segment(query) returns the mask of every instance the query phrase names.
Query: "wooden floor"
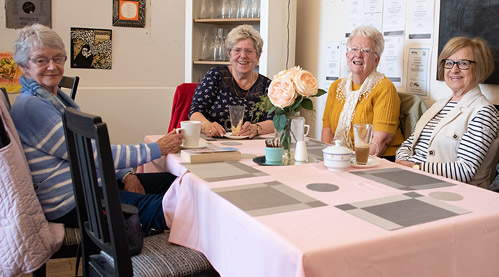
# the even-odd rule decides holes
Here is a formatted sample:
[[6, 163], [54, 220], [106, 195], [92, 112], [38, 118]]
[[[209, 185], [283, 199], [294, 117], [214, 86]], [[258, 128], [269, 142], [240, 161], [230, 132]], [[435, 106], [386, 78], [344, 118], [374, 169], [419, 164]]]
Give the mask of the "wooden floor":
[[[47, 262], [46, 275], [48, 277], [71, 277], [75, 275], [76, 258], [63, 258], [59, 259], [52, 259]], [[78, 276], [82, 276], [81, 265], [80, 263]], [[22, 277], [29, 277], [33, 275], [27, 273], [26, 275], [22, 275]]]

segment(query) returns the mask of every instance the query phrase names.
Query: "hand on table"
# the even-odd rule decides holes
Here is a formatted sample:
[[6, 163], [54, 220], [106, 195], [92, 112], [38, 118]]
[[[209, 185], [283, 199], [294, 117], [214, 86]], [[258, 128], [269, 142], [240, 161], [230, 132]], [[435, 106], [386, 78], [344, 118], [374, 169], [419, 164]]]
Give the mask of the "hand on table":
[[405, 166], [409, 167], [413, 167], [415, 164], [415, 163], [403, 160], [395, 160], [395, 163]]
[[248, 121], [242, 125], [241, 129], [237, 134], [233, 134], [233, 135], [242, 136], [247, 136], [250, 138], [252, 138], [256, 136], [257, 132], [257, 128], [256, 124], [252, 124]]
[[161, 155], [166, 155], [172, 153], [176, 153], [181, 150], [180, 149], [180, 145], [182, 144], [183, 135], [181, 134], [177, 134], [175, 129], [169, 133], [161, 138], [157, 141], [161, 150]]
[[202, 133], [209, 137], [222, 137], [226, 132], [225, 130], [219, 123], [215, 122], [208, 122], [205, 124], [203, 124], [202, 129]]
[[128, 174], [123, 181], [124, 185], [124, 190], [130, 192], [145, 194], [145, 191], [140, 181], [135, 174]]

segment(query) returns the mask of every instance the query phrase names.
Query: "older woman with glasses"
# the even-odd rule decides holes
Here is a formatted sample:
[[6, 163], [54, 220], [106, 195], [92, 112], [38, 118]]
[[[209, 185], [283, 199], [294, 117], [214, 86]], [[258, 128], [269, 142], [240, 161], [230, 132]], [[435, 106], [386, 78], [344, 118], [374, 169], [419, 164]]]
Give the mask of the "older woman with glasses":
[[410, 166], [424, 171], [460, 181], [470, 183], [480, 167], [499, 129], [499, 115], [497, 110], [486, 98], [482, 93], [478, 85], [494, 72], [493, 56], [485, 40], [478, 38], [457, 37], [450, 40], [444, 47], [439, 57], [438, 72], [439, 81], [443, 79], [452, 92], [451, 96], [436, 102], [425, 112], [416, 125], [414, 133], [405, 141], [397, 151], [396, 162], [403, 165]]
[[396, 150], [403, 141], [403, 137], [399, 126], [400, 101], [395, 87], [390, 80], [376, 70], [381, 55], [384, 49], [384, 40], [382, 35], [375, 27], [361, 26], [353, 30], [347, 41], [347, 63], [351, 72], [347, 77], [336, 81], [330, 86], [323, 118], [323, 126], [321, 140], [330, 143], [340, 139], [348, 148], [353, 148], [353, 124], [362, 123], [374, 124], [374, 133], [369, 151], [371, 155], [377, 154], [393, 161]]
[[[270, 133], [274, 131], [272, 119], [273, 114], [266, 112], [260, 113], [255, 107], [261, 100], [261, 96], [266, 96], [271, 80], [255, 71], [261, 55], [263, 46], [263, 40], [258, 32], [251, 25], [240, 25], [229, 32], [226, 39], [225, 44], [230, 61], [230, 66], [213, 67], [207, 73], [197, 87], [192, 100], [189, 115], [190, 119], [202, 122], [201, 132], [210, 137], [220, 137], [226, 135], [225, 124], [229, 119], [229, 106], [245, 106], [243, 125], [238, 133], [233, 135], [253, 137], [257, 135]], [[229, 123], [226, 128], [231, 128]]]
[[[18, 32], [15, 46], [14, 59], [22, 72], [20, 79], [21, 93], [17, 98], [10, 112], [23, 146], [30, 168], [36, 192], [46, 217], [49, 221], [62, 223], [70, 227], [78, 227], [72, 182], [62, 123], [62, 114], [66, 107], [80, 108], [57, 87], [63, 76], [65, 62], [67, 58], [64, 43], [57, 33], [45, 26], [37, 24], [22, 29]], [[151, 229], [162, 230], [167, 228], [162, 209], [163, 194], [177, 177], [168, 173], [152, 174], [134, 174], [129, 166], [137, 166], [170, 153], [179, 152], [182, 136], [173, 132], [163, 137], [156, 143], [132, 145], [113, 145], [112, 149], [117, 171], [117, 175], [121, 202], [136, 206], [138, 208], [140, 220], [144, 231]]]

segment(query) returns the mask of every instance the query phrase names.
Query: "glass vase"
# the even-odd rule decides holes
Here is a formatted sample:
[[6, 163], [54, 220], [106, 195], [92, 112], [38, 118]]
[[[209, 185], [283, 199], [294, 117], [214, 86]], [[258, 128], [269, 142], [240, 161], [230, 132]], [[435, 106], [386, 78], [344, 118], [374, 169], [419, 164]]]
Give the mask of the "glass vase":
[[278, 133], [278, 137], [279, 135], [280, 142], [283, 147], [284, 151], [283, 158], [283, 164], [287, 164], [288, 163], [292, 160], [291, 145], [291, 119], [287, 117], [285, 127], [280, 131]]

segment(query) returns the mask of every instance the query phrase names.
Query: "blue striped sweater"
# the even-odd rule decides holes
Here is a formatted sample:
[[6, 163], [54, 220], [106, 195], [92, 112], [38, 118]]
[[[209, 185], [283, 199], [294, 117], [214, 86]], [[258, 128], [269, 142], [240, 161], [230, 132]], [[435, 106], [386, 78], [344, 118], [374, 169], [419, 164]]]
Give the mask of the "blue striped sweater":
[[[50, 101], [34, 95], [28, 91], [23, 91], [16, 100], [10, 112], [20, 138], [31, 170], [36, 192], [47, 219], [51, 220], [59, 218], [75, 208], [72, 183], [67, 153], [61, 114]], [[140, 143], [136, 145], [112, 145], [112, 149], [115, 169], [126, 169], [125, 172], [131, 167], [137, 166], [161, 157], [161, 152], [158, 143], [144, 144]]]

